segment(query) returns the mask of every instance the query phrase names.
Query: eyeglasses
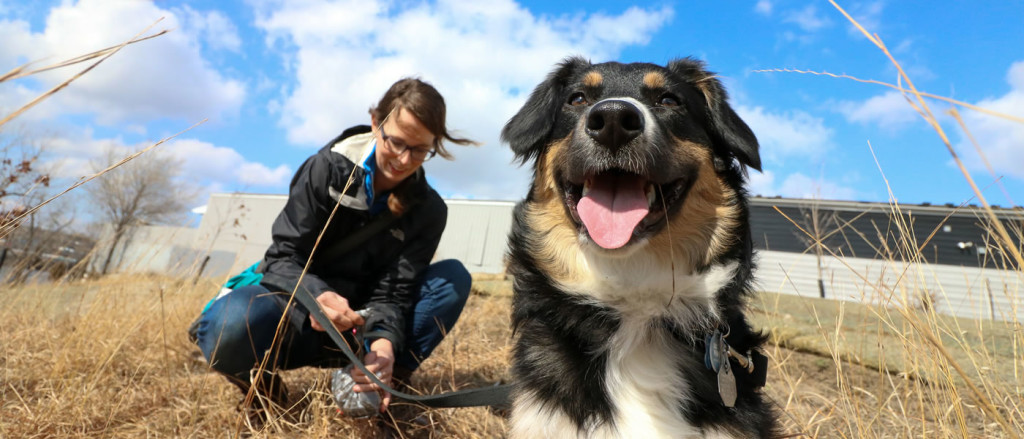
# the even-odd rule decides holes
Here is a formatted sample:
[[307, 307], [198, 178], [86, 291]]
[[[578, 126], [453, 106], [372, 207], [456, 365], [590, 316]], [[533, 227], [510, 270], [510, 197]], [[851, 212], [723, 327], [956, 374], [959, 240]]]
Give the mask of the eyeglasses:
[[384, 119], [378, 127], [382, 138], [389, 149], [395, 154], [399, 156], [408, 151], [412, 159], [416, 161], [427, 161], [434, 157], [437, 151], [432, 148], [412, 147], [407, 144], [403, 140], [387, 135], [383, 127], [391, 114], [390, 112]]

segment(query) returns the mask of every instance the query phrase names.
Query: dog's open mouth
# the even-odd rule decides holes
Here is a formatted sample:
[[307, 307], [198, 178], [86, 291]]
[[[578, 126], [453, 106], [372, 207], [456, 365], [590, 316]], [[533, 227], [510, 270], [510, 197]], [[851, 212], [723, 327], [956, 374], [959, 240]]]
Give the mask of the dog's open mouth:
[[627, 244], [635, 236], [641, 236], [651, 231], [662, 223], [666, 215], [666, 210], [681, 200], [685, 185], [685, 177], [662, 185], [651, 182], [646, 177], [620, 170], [614, 169], [587, 176], [581, 185], [566, 181], [563, 185], [565, 203], [575, 223], [586, 230], [592, 240], [598, 245], [606, 249], [617, 249]]

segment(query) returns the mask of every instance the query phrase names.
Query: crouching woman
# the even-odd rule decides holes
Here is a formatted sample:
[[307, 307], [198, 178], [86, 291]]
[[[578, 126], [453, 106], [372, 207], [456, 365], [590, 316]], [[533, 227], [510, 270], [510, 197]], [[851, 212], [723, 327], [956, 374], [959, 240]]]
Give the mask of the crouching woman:
[[[370, 112], [370, 125], [353, 126], [345, 131], [304, 162], [291, 181], [288, 201], [272, 225], [273, 241], [259, 267], [264, 276], [259, 284], [237, 288], [214, 301], [198, 322], [195, 337], [210, 366], [247, 394], [254, 389], [262, 398], [285, 408], [289, 399], [277, 370], [307, 366], [340, 367], [348, 361], [306, 309], [296, 302], [287, 307], [292, 290], [311, 293], [337, 328], [342, 331], [363, 325], [366, 348], [363, 360], [368, 369], [389, 385], [408, 383], [410, 376], [455, 324], [467, 299], [471, 281], [467, 271], [459, 261], [447, 260], [431, 263], [446, 223], [447, 206], [426, 180], [422, 164], [436, 155], [451, 159], [443, 143], [472, 144], [471, 140], [452, 137], [446, 129], [444, 100], [434, 87], [418, 79], [403, 79], [393, 84]], [[357, 392], [381, 391], [356, 367], [350, 372]], [[357, 235], [358, 245], [340, 255], [331, 256], [330, 247]], [[322, 230], [322, 236], [306, 273], [302, 274]], [[379, 410], [386, 410], [391, 395], [384, 394]], [[356, 311], [366, 308], [373, 310], [365, 321]], [[278, 321], [285, 321], [278, 335]]]

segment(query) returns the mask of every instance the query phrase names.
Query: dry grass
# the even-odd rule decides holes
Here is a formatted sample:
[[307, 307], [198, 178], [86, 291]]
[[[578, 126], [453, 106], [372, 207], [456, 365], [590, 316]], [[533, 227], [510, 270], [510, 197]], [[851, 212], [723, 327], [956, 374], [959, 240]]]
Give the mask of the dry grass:
[[[912, 309], [886, 308], [783, 295], [763, 294], [761, 302], [754, 305], [754, 321], [772, 332], [774, 367], [771, 371], [769, 391], [786, 410], [788, 430], [804, 432], [812, 437], [880, 438], [885, 437], [1018, 437], [1024, 430], [1024, 392], [1019, 375], [1023, 363], [1020, 354], [1022, 336], [1020, 323], [960, 319]], [[1006, 422], [1007, 429], [980, 404], [992, 405]], [[971, 394], [971, 385], [981, 389], [985, 402], [977, 401]], [[819, 357], [812, 360], [802, 359], [791, 351], [816, 353]], [[936, 345], [924, 334], [937, 335]], [[956, 371], [957, 367], [966, 372], [966, 381]], [[928, 324], [924, 333], [915, 325]]]
[[[232, 437], [243, 433], [263, 437], [381, 437], [373, 424], [339, 416], [325, 390], [326, 371], [310, 368], [283, 372], [296, 405], [262, 431], [251, 432], [235, 407], [242, 396], [227, 381], [210, 371], [185, 336], [186, 327], [216, 286], [205, 280], [196, 285], [174, 278], [130, 276], [59, 285], [27, 286], [0, 291], [0, 341], [0, 437]], [[787, 433], [826, 438], [941, 437], [1013, 437], [1024, 431], [1020, 382], [1022, 333], [1020, 324], [956, 319], [916, 310], [898, 310], [764, 293], [752, 305], [755, 323], [771, 332], [769, 384], [766, 391], [785, 413], [783, 420]], [[431, 393], [485, 385], [508, 378], [510, 286], [508, 281], [478, 279], [462, 320], [414, 378], [414, 388]], [[502, 438], [506, 420], [485, 408], [426, 410], [427, 426], [406, 426], [404, 437]], [[970, 372], [969, 377], [1012, 426], [1006, 430], [975, 402], [951, 366], [955, 363]], [[919, 335], [911, 320], [926, 322], [940, 337], [942, 348], [951, 353], [952, 362]]]
[[[159, 277], [130, 276], [70, 284], [8, 288], [0, 292], [0, 344], [0, 437], [226, 437], [249, 431], [236, 408], [241, 395], [221, 377], [210, 372], [185, 335], [185, 329], [216, 287], [205, 281], [196, 286], [182, 280]], [[413, 387], [426, 393], [482, 385], [502, 379], [506, 372], [508, 336], [508, 299], [475, 293], [459, 325], [416, 376]], [[364, 421], [354, 422], [337, 414], [325, 387], [326, 371], [304, 369], [285, 373], [295, 405], [287, 415], [272, 422], [263, 435], [302, 437], [371, 437], [376, 429]], [[482, 408], [458, 410], [438, 410], [427, 413], [436, 424], [409, 433], [416, 437], [494, 437], [504, 430], [503, 419]]]
[[[834, 384], [825, 395], [797, 391], [806, 375], [793, 375], [786, 365], [789, 358], [776, 355], [782, 380], [790, 389], [785, 405], [793, 427], [812, 436], [841, 437], [1021, 437], [1024, 433], [1024, 369], [1024, 332], [1017, 309], [1007, 310], [1013, 321], [1001, 323], [955, 319], [937, 315], [933, 308], [923, 311], [915, 309], [906, 298], [927, 294], [907, 285], [913, 283], [875, 284], [863, 278], [870, 291], [863, 291], [864, 297], [874, 297], [893, 305], [887, 308], [826, 304], [800, 300], [807, 321], [813, 317], [814, 325], [794, 324], [793, 314], [779, 314], [784, 299], [762, 307], [764, 327], [787, 329], [773, 332], [774, 340], [781, 345], [830, 354], [836, 369]], [[919, 91], [879, 35], [870, 33], [833, 0], [832, 6], [853, 24], [899, 72], [900, 85], [849, 78], [898, 89], [917, 112], [932, 127], [982, 205], [992, 244], [1010, 268], [1007, 277], [1018, 285], [1024, 282], [1024, 262], [1019, 245], [1023, 240], [1019, 229], [1012, 232], [999, 220], [961, 160], [925, 97], [954, 104], [950, 111], [968, 138], [973, 139], [968, 127], [964, 125], [955, 106], [1022, 123], [1019, 117], [997, 113]], [[904, 279], [925, 278], [930, 275], [920, 251], [930, 236], [919, 242], [908, 225], [903, 223], [899, 204], [892, 202], [892, 210], [901, 232], [901, 245], [889, 251], [887, 259], [896, 271], [905, 273]], [[846, 360], [874, 368], [878, 373], [859, 379]], [[984, 163], [988, 163], [981, 148], [975, 146]], [[793, 329], [802, 327], [816, 328], [816, 332]]]
[[[240, 397], [235, 388], [210, 371], [185, 336], [185, 328], [217, 286], [206, 280], [197, 285], [176, 278], [131, 276], [83, 282], [5, 287], [0, 295], [0, 437], [233, 437], [242, 433], [278, 437], [375, 437], [379, 432], [368, 421], [355, 421], [338, 416], [325, 389], [325, 371], [306, 369], [284, 372], [297, 404], [258, 433], [249, 429], [235, 408]], [[768, 393], [785, 414], [783, 421], [788, 434], [830, 438], [937, 437], [1020, 437], [1024, 432], [1024, 329], [1019, 321], [999, 323], [953, 319], [899, 304], [901, 285], [883, 285], [873, 293], [893, 297], [895, 306], [883, 308], [764, 294], [754, 304], [756, 322], [772, 334]], [[415, 377], [413, 387], [429, 393], [483, 385], [508, 378], [510, 290], [502, 279], [479, 279], [460, 323]], [[483, 408], [425, 411], [430, 426], [406, 428], [406, 437], [490, 438], [504, 436], [505, 419]], [[923, 97], [936, 97], [918, 91], [903, 73], [907, 87], [897, 87], [934, 128], [957, 163], [961, 164]], [[1001, 225], [993, 234], [1020, 268], [1024, 261]], [[919, 262], [918, 246], [909, 239], [893, 263]], [[0, 126], [89, 71], [92, 66], [0, 121]], [[132, 41], [68, 62], [72, 64], [98, 58], [98, 63]], [[899, 68], [877, 35], [864, 34]], [[0, 77], [0, 82], [32, 72], [21, 67]], [[20, 218], [0, 223], [0, 236], [7, 234]], [[964, 175], [984, 206], [989, 207], [965, 169]], [[1024, 280], [1019, 268], [1010, 275]]]

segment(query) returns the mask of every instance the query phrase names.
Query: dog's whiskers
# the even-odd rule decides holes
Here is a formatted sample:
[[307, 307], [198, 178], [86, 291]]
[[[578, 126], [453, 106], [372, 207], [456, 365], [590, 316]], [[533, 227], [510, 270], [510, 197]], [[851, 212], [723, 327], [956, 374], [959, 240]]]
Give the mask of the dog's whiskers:
[[644, 164], [645, 162], [640, 154], [647, 154], [650, 152], [642, 151], [637, 151], [636, 148], [625, 152], [625, 156], [623, 159], [624, 163], [622, 165], [626, 171], [642, 174], [644, 169]]

